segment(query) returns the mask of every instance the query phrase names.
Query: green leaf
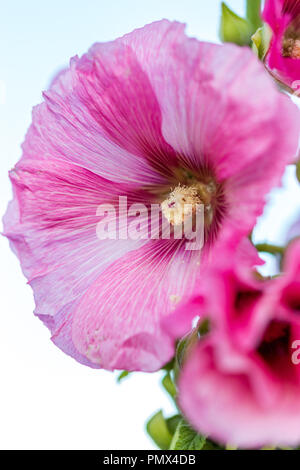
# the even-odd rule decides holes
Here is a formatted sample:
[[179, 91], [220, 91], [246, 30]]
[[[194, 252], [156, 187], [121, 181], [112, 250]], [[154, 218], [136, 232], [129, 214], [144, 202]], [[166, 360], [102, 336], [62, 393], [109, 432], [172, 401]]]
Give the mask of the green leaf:
[[126, 377], [131, 373], [127, 371], [123, 371], [122, 374], [121, 372], [117, 379], [118, 384], [119, 383]]
[[255, 30], [252, 25], [248, 20], [241, 17], [236, 14], [222, 1], [222, 6], [221, 21], [219, 34], [222, 42], [229, 42], [237, 44], [241, 46], [251, 44], [251, 36]]
[[162, 367], [162, 370], [169, 371], [173, 370], [174, 366], [174, 364], [175, 358], [172, 358], [169, 362]]
[[246, 9], [247, 13], [247, 18], [253, 27], [254, 31], [259, 28], [262, 24], [261, 13], [261, 0], [247, 0], [247, 5]]
[[205, 437], [198, 434], [189, 426], [184, 419], [181, 419], [177, 426], [177, 428], [172, 440], [170, 447], [170, 450], [202, 450], [203, 446], [205, 445], [206, 439]]
[[168, 450], [172, 440], [172, 435], [170, 432], [166, 421], [161, 410], [155, 414], [148, 422], [146, 428], [148, 433], [157, 446], [162, 450]]
[[184, 337], [186, 338], [183, 338], [177, 343], [176, 350], [174, 368], [174, 373], [175, 381], [177, 381], [178, 376], [182, 366], [185, 355], [188, 342], [188, 337]]
[[222, 446], [214, 442], [209, 439], [207, 439], [202, 449], [203, 450], [226, 450]]
[[210, 320], [207, 318], [205, 318], [201, 323], [199, 326], [198, 331], [200, 335], [200, 337], [204, 337], [203, 336], [209, 333], [210, 329]]
[[171, 417], [166, 420], [167, 426], [169, 430], [173, 437], [173, 435], [174, 435], [178, 425], [182, 418], [180, 414], [177, 414]]
[[198, 328], [194, 328], [191, 333], [190, 333], [180, 340], [177, 344], [175, 357], [174, 372], [175, 382], [176, 382], [180, 371], [184, 362], [184, 361], [188, 354], [190, 349], [192, 349], [195, 345], [199, 339], [199, 333]]
[[296, 169], [296, 173], [298, 181], [300, 182], [300, 159], [297, 163]]
[[175, 398], [177, 391], [174, 383], [169, 372], [163, 377], [162, 384], [165, 389], [171, 397], [173, 399]]

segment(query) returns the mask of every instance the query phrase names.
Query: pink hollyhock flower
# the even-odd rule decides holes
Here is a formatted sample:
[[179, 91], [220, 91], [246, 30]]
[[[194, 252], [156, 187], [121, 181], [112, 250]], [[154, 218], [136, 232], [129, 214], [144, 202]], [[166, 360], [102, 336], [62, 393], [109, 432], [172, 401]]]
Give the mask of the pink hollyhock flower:
[[[219, 295], [212, 295], [211, 288], [201, 289], [202, 295], [199, 299], [197, 313], [201, 316], [209, 315], [211, 319], [211, 332], [204, 337], [186, 359], [179, 381], [179, 403], [184, 413], [193, 426], [201, 432], [214, 438], [220, 442], [233, 444], [242, 448], [255, 448], [267, 445], [296, 446], [300, 441], [300, 308], [300, 239], [290, 245], [285, 260], [283, 275], [275, 280], [261, 281], [241, 266], [221, 268], [219, 272], [214, 271], [214, 279], [213, 289]], [[181, 328], [183, 324], [182, 319], [183, 307], [181, 307]], [[196, 312], [196, 299], [192, 305]]]
[[282, 82], [294, 90], [298, 90], [300, 86], [300, 0], [266, 0], [265, 7], [263, 13], [263, 19], [268, 23], [272, 30], [272, 36], [270, 46], [265, 58], [266, 65], [275, 78]]
[[44, 97], [44, 102], [33, 110], [33, 121], [23, 145], [23, 156], [10, 175], [15, 193], [4, 220], [5, 231], [34, 292], [37, 316], [51, 329], [53, 343], [80, 362], [96, 367], [151, 371], [160, 368], [174, 353], [173, 344], [160, 327], [161, 317], [171, 312], [175, 301], [191, 294], [199, 268], [200, 252], [185, 250], [185, 240], [150, 240], [145, 237], [148, 227], [147, 221], [143, 220], [142, 236], [137, 240], [99, 240], [96, 234], [98, 205], [104, 203], [117, 204], [119, 195], [126, 195], [129, 203], [161, 203], [166, 218], [172, 219], [167, 204], [173, 197], [184, 198], [183, 192], [196, 203], [201, 201], [205, 207], [205, 246], [201, 254], [202, 264], [227, 243], [234, 244], [251, 230], [264, 205], [264, 195], [279, 182], [284, 168], [296, 151], [299, 128], [298, 110], [286, 97], [277, 92], [263, 68], [250, 51], [232, 45], [218, 46], [186, 38], [183, 25], [164, 20], [147, 26], [110, 43], [96, 44], [82, 58], [74, 57], [68, 70], [60, 74]]
[[[219, 304], [219, 297], [223, 293], [222, 287], [225, 283], [228, 290], [225, 289], [224, 302], [228, 302], [227, 293], [235, 290], [235, 283], [252, 286], [254, 290], [260, 286], [260, 282], [253, 275], [256, 266], [263, 265], [264, 261], [260, 258], [256, 249], [248, 238], [243, 238], [241, 242], [235, 247], [226, 247], [223, 251], [219, 251], [217, 256], [213, 263], [209, 263], [199, 271], [194, 291], [189, 299], [183, 299], [169, 316], [165, 317], [161, 320], [162, 327], [174, 341], [190, 334], [193, 329], [193, 324], [198, 316], [201, 323], [205, 317], [211, 302], [215, 301]], [[222, 321], [224, 316], [221, 311], [216, 317], [218, 322]], [[215, 299], [216, 290], [219, 296]]]

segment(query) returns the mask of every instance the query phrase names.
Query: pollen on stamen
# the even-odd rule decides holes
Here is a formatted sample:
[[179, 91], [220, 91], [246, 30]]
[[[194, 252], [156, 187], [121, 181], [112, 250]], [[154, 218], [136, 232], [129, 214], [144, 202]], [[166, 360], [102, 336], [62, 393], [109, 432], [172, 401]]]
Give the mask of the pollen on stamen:
[[300, 59], [300, 39], [289, 38], [285, 38], [283, 42], [283, 51], [282, 53], [284, 57], [287, 57], [295, 59]]
[[184, 221], [185, 217], [194, 215], [197, 209], [197, 205], [203, 204], [197, 186], [184, 186], [178, 185], [161, 204], [162, 211], [167, 220], [174, 226], [181, 225]]

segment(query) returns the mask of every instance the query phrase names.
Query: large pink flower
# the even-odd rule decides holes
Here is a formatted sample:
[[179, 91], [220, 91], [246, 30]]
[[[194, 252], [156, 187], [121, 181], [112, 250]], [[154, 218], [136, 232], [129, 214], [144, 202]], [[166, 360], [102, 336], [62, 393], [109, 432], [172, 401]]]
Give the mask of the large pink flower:
[[270, 46], [265, 58], [266, 65], [275, 78], [284, 83], [289, 87], [297, 91], [300, 86], [300, 0], [266, 0], [263, 16], [264, 20], [268, 23], [272, 30], [272, 36]]
[[[224, 443], [229, 443], [244, 448], [253, 448], [268, 445], [297, 446], [300, 442], [300, 309], [300, 240], [291, 243], [285, 259], [284, 273], [275, 280], [261, 281], [254, 276], [253, 271], [245, 269], [239, 259], [238, 266], [222, 267], [219, 272], [213, 271], [214, 281], [203, 290], [197, 308], [195, 298], [192, 307], [199, 316], [209, 315], [211, 319], [211, 332], [202, 339], [186, 360], [179, 382], [179, 400], [182, 410], [196, 429]], [[213, 295], [211, 286], [217, 291], [217, 295]], [[172, 320], [176, 321], [176, 314]]]
[[[97, 207], [104, 203], [117, 203], [119, 194], [128, 196], [128, 203], [162, 203], [172, 197], [174, 187], [182, 198], [182, 190], [205, 204], [205, 247], [202, 253], [207, 262], [226, 243], [234, 244], [251, 230], [264, 205], [264, 195], [279, 182], [284, 168], [296, 151], [299, 128], [298, 110], [287, 98], [277, 92], [263, 68], [250, 51], [231, 45], [220, 46], [204, 43], [185, 37], [183, 25], [164, 20], [147, 26], [113, 42], [95, 45], [81, 58], [72, 58], [69, 70], [60, 74], [44, 97], [44, 102], [33, 110], [33, 122], [24, 141], [22, 158], [11, 173], [15, 196], [5, 217], [5, 233], [21, 261], [23, 270], [34, 290], [36, 313], [51, 330], [54, 343], [81, 362], [94, 367], [155, 371], [173, 355], [173, 345], [160, 327], [161, 317], [170, 313], [175, 301], [192, 293], [199, 268], [200, 252], [185, 250], [185, 240], [148, 240], [141, 236], [138, 240], [99, 240], [96, 235]], [[149, 226], [144, 220], [143, 235]]]

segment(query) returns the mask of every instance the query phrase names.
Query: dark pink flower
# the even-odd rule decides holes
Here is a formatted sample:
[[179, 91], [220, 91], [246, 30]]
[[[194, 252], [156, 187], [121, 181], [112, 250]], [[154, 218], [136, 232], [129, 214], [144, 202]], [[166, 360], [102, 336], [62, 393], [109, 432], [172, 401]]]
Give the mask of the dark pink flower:
[[[4, 220], [5, 231], [34, 292], [36, 307], [35, 312], [51, 330], [53, 343], [79, 361], [94, 367], [155, 371], [173, 356], [173, 344], [160, 327], [161, 317], [171, 312], [177, 300], [190, 295], [193, 291], [200, 260], [203, 264], [229, 243], [234, 245], [251, 230], [263, 208], [265, 194], [279, 182], [284, 168], [296, 151], [299, 128], [299, 111], [287, 98], [278, 92], [262, 66], [249, 50], [230, 45], [221, 46], [203, 43], [185, 36], [183, 25], [164, 20], [147, 26], [113, 42], [95, 45], [82, 58], [74, 57], [68, 70], [60, 74], [44, 97], [44, 102], [33, 110], [33, 121], [23, 145], [23, 156], [11, 174], [15, 195]], [[202, 252], [185, 250], [185, 240], [113, 239], [99, 241], [96, 234], [98, 205], [106, 203], [117, 204], [119, 195], [128, 197], [128, 203], [159, 204], [169, 200], [175, 187], [180, 193], [183, 187], [194, 197], [205, 200], [205, 246]], [[144, 219], [142, 233], [147, 233], [148, 223]]]
[[272, 30], [272, 36], [270, 46], [265, 58], [265, 62], [267, 67], [274, 76], [277, 79], [296, 91], [300, 86], [300, 0], [266, 0], [263, 16], [264, 20], [268, 23]]
[[[197, 313], [201, 316], [209, 315], [211, 320], [211, 332], [202, 339], [186, 360], [179, 382], [179, 402], [182, 410], [195, 428], [223, 443], [228, 443], [244, 448], [254, 448], [266, 445], [297, 446], [300, 441], [300, 268], [300, 240], [291, 243], [286, 255], [283, 274], [275, 280], [262, 281], [256, 278], [250, 270], [246, 271], [239, 266], [220, 269], [219, 273], [214, 271], [215, 282], [210, 284], [210, 289], [203, 290]], [[214, 296], [211, 285], [215, 292]]]

